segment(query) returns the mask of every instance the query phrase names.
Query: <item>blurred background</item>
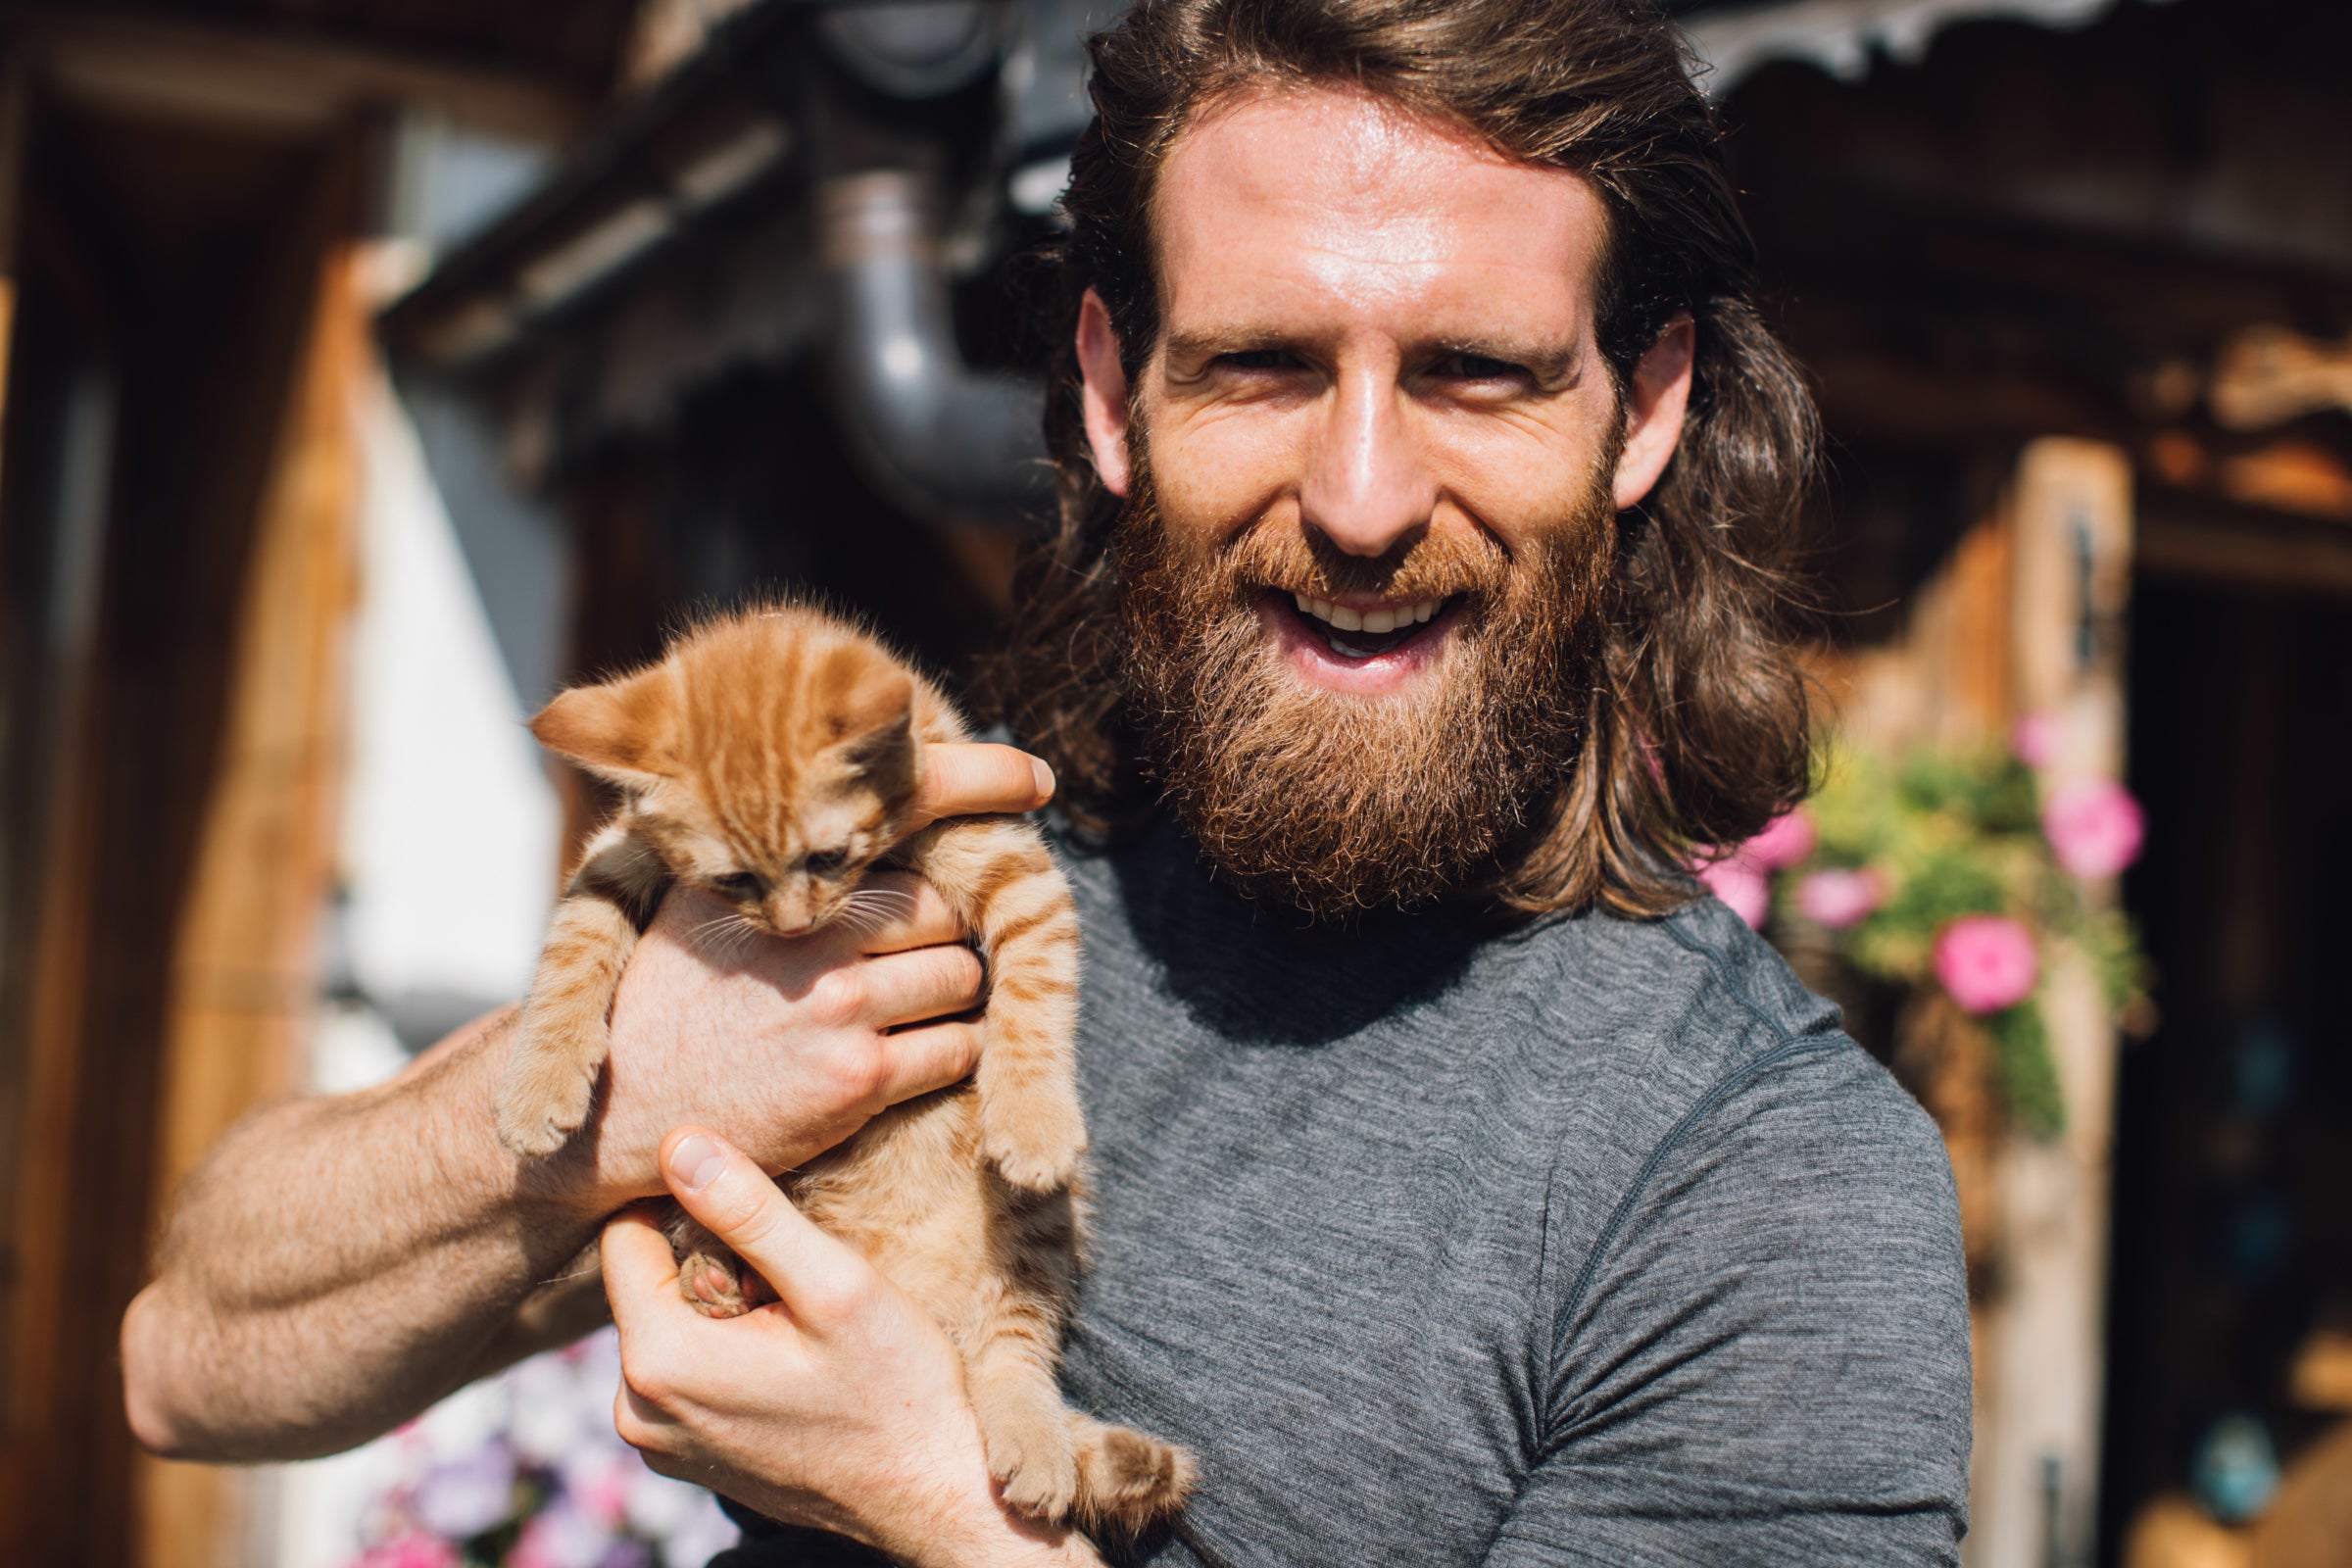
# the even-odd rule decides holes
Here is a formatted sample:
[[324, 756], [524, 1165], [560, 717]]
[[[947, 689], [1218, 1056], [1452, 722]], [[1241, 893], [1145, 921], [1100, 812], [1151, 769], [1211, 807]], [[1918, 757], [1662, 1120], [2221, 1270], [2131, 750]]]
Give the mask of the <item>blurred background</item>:
[[[1083, 109], [1081, 38], [1118, 0], [591, 0], [494, 6], [449, 0], [7, 1], [0, 10], [0, 1561], [32, 1565], [699, 1565], [728, 1533], [699, 1494], [655, 1481], [610, 1436], [610, 1343], [531, 1363], [353, 1456], [231, 1472], [146, 1459], [124, 1431], [113, 1337], [172, 1187], [238, 1114], [268, 1097], [374, 1082], [455, 1024], [521, 993], [564, 855], [607, 803], [536, 754], [520, 720], [564, 681], [645, 657], [694, 604], [793, 584], [853, 604], [956, 684], [1007, 614], [1013, 544], [1041, 496], [1021, 258], [1047, 236]], [[1944, 1127], [1963, 1190], [1978, 1358], [1976, 1568], [2352, 1563], [2352, 1035], [2327, 994], [2352, 944], [2352, 13], [2328, 0], [1686, 0], [1677, 10], [1726, 115], [1776, 323], [1815, 375], [1834, 444], [1807, 549], [1822, 585], [1823, 797], [1707, 872], [1823, 988]]]

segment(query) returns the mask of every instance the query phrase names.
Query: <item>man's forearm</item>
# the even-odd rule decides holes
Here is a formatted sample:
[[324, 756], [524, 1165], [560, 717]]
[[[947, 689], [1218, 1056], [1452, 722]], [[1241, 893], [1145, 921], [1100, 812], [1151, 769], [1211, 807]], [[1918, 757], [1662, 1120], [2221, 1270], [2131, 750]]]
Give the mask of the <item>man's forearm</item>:
[[390, 1428], [456, 1387], [527, 1350], [591, 1326], [602, 1306], [590, 1253], [599, 1216], [570, 1198], [557, 1172], [522, 1180], [492, 1135], [490, 1113], [511, 1013], [454, 1036], [390, 1084], [358, 1095], [272, 1106], [232, 1133], [191, 1179], [165, 1235], [159, 1276], [135, 1301], [122, 1329], [126, 1396], [132, 1428], [149, 1447], [173, 1456], [218, 1460], [287, 1458], [336, 1451]]

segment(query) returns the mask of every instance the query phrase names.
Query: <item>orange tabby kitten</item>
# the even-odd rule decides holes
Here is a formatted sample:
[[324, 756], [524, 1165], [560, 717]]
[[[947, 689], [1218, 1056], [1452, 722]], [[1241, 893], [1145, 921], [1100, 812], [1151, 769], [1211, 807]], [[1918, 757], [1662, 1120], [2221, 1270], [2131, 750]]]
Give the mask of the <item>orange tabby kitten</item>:
[[[630, 952], [674, 881], [706, 888], [735, 906], [746, 927], [790, 937], [843, 915], [867, 870], [886, 862], [926, 877], [979, 941], [991, 977], [980, 1064], [972, 1080], [885, 1111], [839, 1147], [782, 1179], [812, 1221], [857, 1247], [940, 1322], [962, 1355], [991, 1468], [1016, 1507], [1048, 1519], [1134, 1535], [1171, 1516], [1192, 1481], [1184, 1451], [1065, 1408], [1054, 1377], [1082, 1238], [1084, 1128], [1074, 1079], [1078, 934], [1071, 897], [1035, 828], [1016, 817], [955, 818], [907, 831], [923, 745], [969, 738], [947, 700], [869, 638], [812, 610], [788, 606], [716, 618], [674, 641], [662, 662], [624, 678], [561, 693], [531, 724], [542, 743], [619, 786], [625, 804], [590, 846], [561, 904], [513, 1045], [497, 1106], [498, 1137], [517, 1154], [547, 1155], [584, 1123], [609, 1047], [606, 1019]], [[681, 1210], [669, 1229], [688, 1300], [714, 1317], [750, 1310], [765, 1284]]]

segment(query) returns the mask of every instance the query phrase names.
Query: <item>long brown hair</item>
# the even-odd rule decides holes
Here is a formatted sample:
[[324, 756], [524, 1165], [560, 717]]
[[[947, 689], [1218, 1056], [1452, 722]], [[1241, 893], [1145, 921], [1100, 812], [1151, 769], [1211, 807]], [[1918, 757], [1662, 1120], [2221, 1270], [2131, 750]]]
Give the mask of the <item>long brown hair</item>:
[[1723, 167], [1716, 118], [1692, 83], [1678, 32], [1650, 0], [1140, 0], [1116, 27], [1090, 40], [1097, 119], [1078, 143], [1063, 206], [1070, 227], [1050, 258], [1048, 444], [1057, 468], [1059, 525], [1025, 564], [1021, 617], [998, 682], [1006, 722], [1056, 768], [1065, 811], [1081, 826], [1105, 831], [1150, 809], [1151, 795], [1122, 708], [1112, 545], [1121, 507], [1097, 476], [1083, 431], [1073, 323], [1088, 287], [1105, 300], [1133, 382], [1160, 324], [1151, 219], [1158, 174], [1177, 138], [1208, 106], [1253, 87], [1346, 83], [1460, 124], [1509, 157], [1579, 171], [1603, 198], [1612, 224], [1598, 301], [1599, 346], [1621, 390], [1641, 357], [1679, 312], [1696, 322], [1694, 380], [1678, 451], [1647, 502], [1620, 516], [1598, 669], [1579, 732], [1577, 760], [1504, 876], [1482, 891], [1510, 910], [1546, 913], [1597, 904], [1626, 914], [1659, 914], [1691, 895], [1681, 867], [1694, 846], [1738, 843], [1804, 794], [1809, 780], [1806, 693], [1785, 624], [1790, 582], [1782, 568], [1815, 461], [1818, 416], [1799, 371], [1754, 310], [1754, 249]]

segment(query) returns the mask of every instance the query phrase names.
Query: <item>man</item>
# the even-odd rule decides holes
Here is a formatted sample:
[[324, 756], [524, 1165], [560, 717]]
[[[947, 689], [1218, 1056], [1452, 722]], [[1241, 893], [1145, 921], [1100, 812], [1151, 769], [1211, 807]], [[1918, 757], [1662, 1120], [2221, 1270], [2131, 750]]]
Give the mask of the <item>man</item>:
[[[1012, 723], [1057, 769], [1087, 944], [1081, 1070], [1095, 1142], [1097, 1244], [1064, 1368], [1073, 1402], [1189, 1446], [1202, 1482], [1161, 1563], [1952, 1562], [1963, 1526], [1969, 1406], [1966, 1313], [1950, 1177], [1932, 1126], [1758, 941], [1681, 873], [1691, 847], [1749, 835], [1803, 789], [1802, 691], [1772, 626], [1774, 542], [1799, 499], [1813, 426], [1797, 376], [1746, 304], [1748, 253], [1705, 111], [1657, 14], [1614, 0], [1158, 0], [1096, 45], [1098, 124], [1073, 159], [1064, 350], [1051, 418], [1064, 515], [1033, 582], [1005, 692]], [[159, 1450], [219, 1458], [327, 1450], [376, 1432], [467, 1378], [596, 1321], [593, 1290], [551, 1285], [607, 1214], [665, 1185], [776, 1285], [783, 1310], [710, 1323], [679, 1303], [665, 1245], [634, 1212], [604, 1229], [603, 1279], [623, 1337], [622, 1436], [755, 1512], [740, 1563], [833, 1560], [811, 1526], [916, 1564], [1094, 1563], [1096, 1547], [1001, 1506], [944, 1337], [863, 1262], [803, 1221], [768, 1180], [890, 1103], [966, 1071], [978, 966], [928, 900], [890, 932], [778, 944], [734, 968], [692, 948], [693, 908], [665, 910], [623, 983], [608, 1097], [588, 1146], [543, 1169], [499, 1159], [488, 1119], [503, 1024], [447, 1042], [385, 1090], [283, 1108], [246, 1127], [196, 1179], [122, 1337], [133, 1427]], [[939, 753], [927, 797], [938, 811], [1028, 808], [1048, 790], [1015, 753]]]

